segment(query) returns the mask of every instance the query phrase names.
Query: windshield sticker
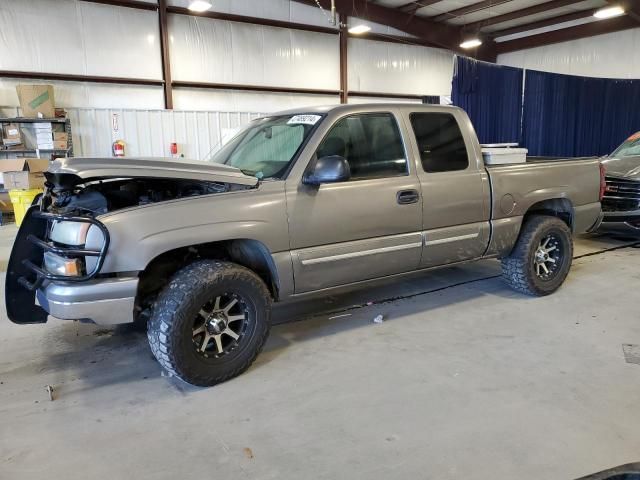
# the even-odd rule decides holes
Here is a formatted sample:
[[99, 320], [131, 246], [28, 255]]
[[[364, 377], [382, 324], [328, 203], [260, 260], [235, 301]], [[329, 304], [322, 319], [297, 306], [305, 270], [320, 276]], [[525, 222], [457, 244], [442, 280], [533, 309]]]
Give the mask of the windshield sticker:
[[314, 125], [321, 119], [321, 115], [295, 115], [286, 123], [291, 124], [299, 124]]

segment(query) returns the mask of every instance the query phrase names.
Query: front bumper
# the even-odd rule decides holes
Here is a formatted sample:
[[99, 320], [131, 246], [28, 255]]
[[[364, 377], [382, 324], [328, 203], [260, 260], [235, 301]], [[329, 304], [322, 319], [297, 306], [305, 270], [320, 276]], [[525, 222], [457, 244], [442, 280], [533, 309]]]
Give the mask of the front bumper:
[[636, 210], [634, 211], [614, 211], [604, 212], [604, 218], [599, 230], [604, 231], [628, 233], [640, 234], [640, 210]]
[[119, 278], [99, 279], [77, 284], [70, 284], [50, 283], [37, 290], [36, 297], [38, 304], [50, 315], [57, 318], [67, 320], [88, 320], [101, 325], [112, 325], [133, 322], [136, 293], [139, 281], [138, 277], [123, 277]]
[[[103, 225], [95, 219], [87, 218], [63, 217], [69, 221], [84, 222], [98, 226], [104, 235], [105, 242], [101, 250], [61, 247], [48, 240], [49, 223], [61, 217], [40, 212], [37, 207], [32, 207], [27, 212], [16, 237], [8, 264], [5, 285], [5, 303], [8, 319], [17, 324], [38, 323], [45, 323], [49, 315], [63, 319], [91, 320], [100, 324], [112, 324], [133, 322], [134, 307], [138, 283], [138, 278], [134, 273], [126, 277], [96, 278], [108, 246], [108, 233]], [[42, 269], [44, 251], [71, 256], [92, 256], [97, 259], [91, 272], [81, 277], [65, 277], [52, 274]]]

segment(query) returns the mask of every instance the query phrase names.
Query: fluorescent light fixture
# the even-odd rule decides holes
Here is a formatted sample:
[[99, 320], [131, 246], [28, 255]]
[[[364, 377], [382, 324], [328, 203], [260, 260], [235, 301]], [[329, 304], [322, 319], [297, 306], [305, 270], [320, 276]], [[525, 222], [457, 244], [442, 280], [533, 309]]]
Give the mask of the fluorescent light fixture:
[[198, 12], [202, 12], [206, 11], [212, 7], [212, 5], [210, 2], [202, 0], [194, 0], [189, 4], [188, 9], [191, 11]]
[[348, 32], [352, 34], [362, 34], [370, 31], [372, 28], [368, 26], [363, 24], [359, 24], [348, 29]]
[[477, 47], [481, 45], [482, 45], [482, 41], [480, 39], [474, 38], [476, 39], [470, 39], [465, 41], [460, 44], [460, 47], [464, 49], [469, 49]]
[[598, 10], [594, 13], [594, 17], [601, 19], [605, 19], [619, 16], [624, 15], [625, 11], [622, 7], [618, 6], [612, 6], [614, 7], [603, 8]]

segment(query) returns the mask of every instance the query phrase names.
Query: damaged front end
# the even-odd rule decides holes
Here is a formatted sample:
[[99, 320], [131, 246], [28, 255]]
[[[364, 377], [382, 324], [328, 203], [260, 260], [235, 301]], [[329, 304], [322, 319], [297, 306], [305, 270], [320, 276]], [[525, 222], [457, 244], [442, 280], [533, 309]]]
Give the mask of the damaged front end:
[[[236, 173], [189, 170], [180, 178], [171, 178], [163, 170], [158, 177], [136, 176], [123, 178], [115, 176], [116, 171], [121, 172], [116, 166], [103, 177], [87, 176], [73, 167], [73, 159], [66, 159], [67, 165], [56, 164], [46, 174], [46, 191], [38, 203], [29, 209], [18, 232], [8, 264], [5, 287], [5, 301], [8, 318], [17, 324], [46, 323], [49, 314], [66, 319], [91, 319], [100, 302], [101, 307], [122, 307], [131, 314], [137, 276], [128, 279], [130, 287], [125, 293], [126, 280], [116, 273], [100, 274], [109, 248], [110, 234], [100, 216], [111, 212], [158, 203], [251, 188], [257, 183], [248, 177], [240, 178], [239, 183], [224, 182]], [[140, 169], [133, 174], [146, 175], [157, 173]]]
[[[36, 323], [46, 323], [49, 312], [44, 309], [47, 305], [40, 300], [37, 305], [34, 301], [34, 294], [47, 282], [84, 282], [96, 277], [102, 265], [109, 245], [109, 233], [104, 225], [93, 217], [66, 215], [41, 211], [40, 206], [32, 206], [27, 213], [16, 238], [8, 265], [5, 286], [5, 299], [8, 317], [12, 322], [21, 324]], [[55, 241], [51, 238], [60, 235], [61, 230], [71, 230], [68, 225], [72, 226], [78, 240], [69, 244]], [[97, 244], [92, 248], [87, 246], [91, 243]], [[86, 241], [93, 236], [94, 242]]]

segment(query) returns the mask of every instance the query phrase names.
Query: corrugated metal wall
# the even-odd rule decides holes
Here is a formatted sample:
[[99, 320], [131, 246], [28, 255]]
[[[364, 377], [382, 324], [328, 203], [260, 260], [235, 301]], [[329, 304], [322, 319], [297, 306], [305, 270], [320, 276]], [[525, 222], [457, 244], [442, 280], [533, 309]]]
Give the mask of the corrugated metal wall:
[[[238, 112], [212, 112], [110, 109], [68, 109], [68, 115], [71, 120], [74, 133], [74, 147], [76, 156], [109, 155], [113, 140], [123, 140], [126, 144], [126, 156], [170, 156], [170, 143], [176, 142], [186, 158], [202, 159], [232, 131], [260, 115], [260, 113]], [[118, 134], [113, 131], [114, 117], [117, 121]]]
[[[126, 145], [126, 156], [170, 156], [170, 144], [174, 142], [178, 143], [180, 151], [186, 158], [204, 159], [211, 150], [240, 126], [264, 114], [256, 112], [228, 112], [103, 109], [66, 108], [72, 124], [74, 156], [111, 156], [111, 146], [114, 140], [123, 140]], [[14, 116], [19, 114], [19, 109], [6, 107], [0, 110], [5, 116]]]

